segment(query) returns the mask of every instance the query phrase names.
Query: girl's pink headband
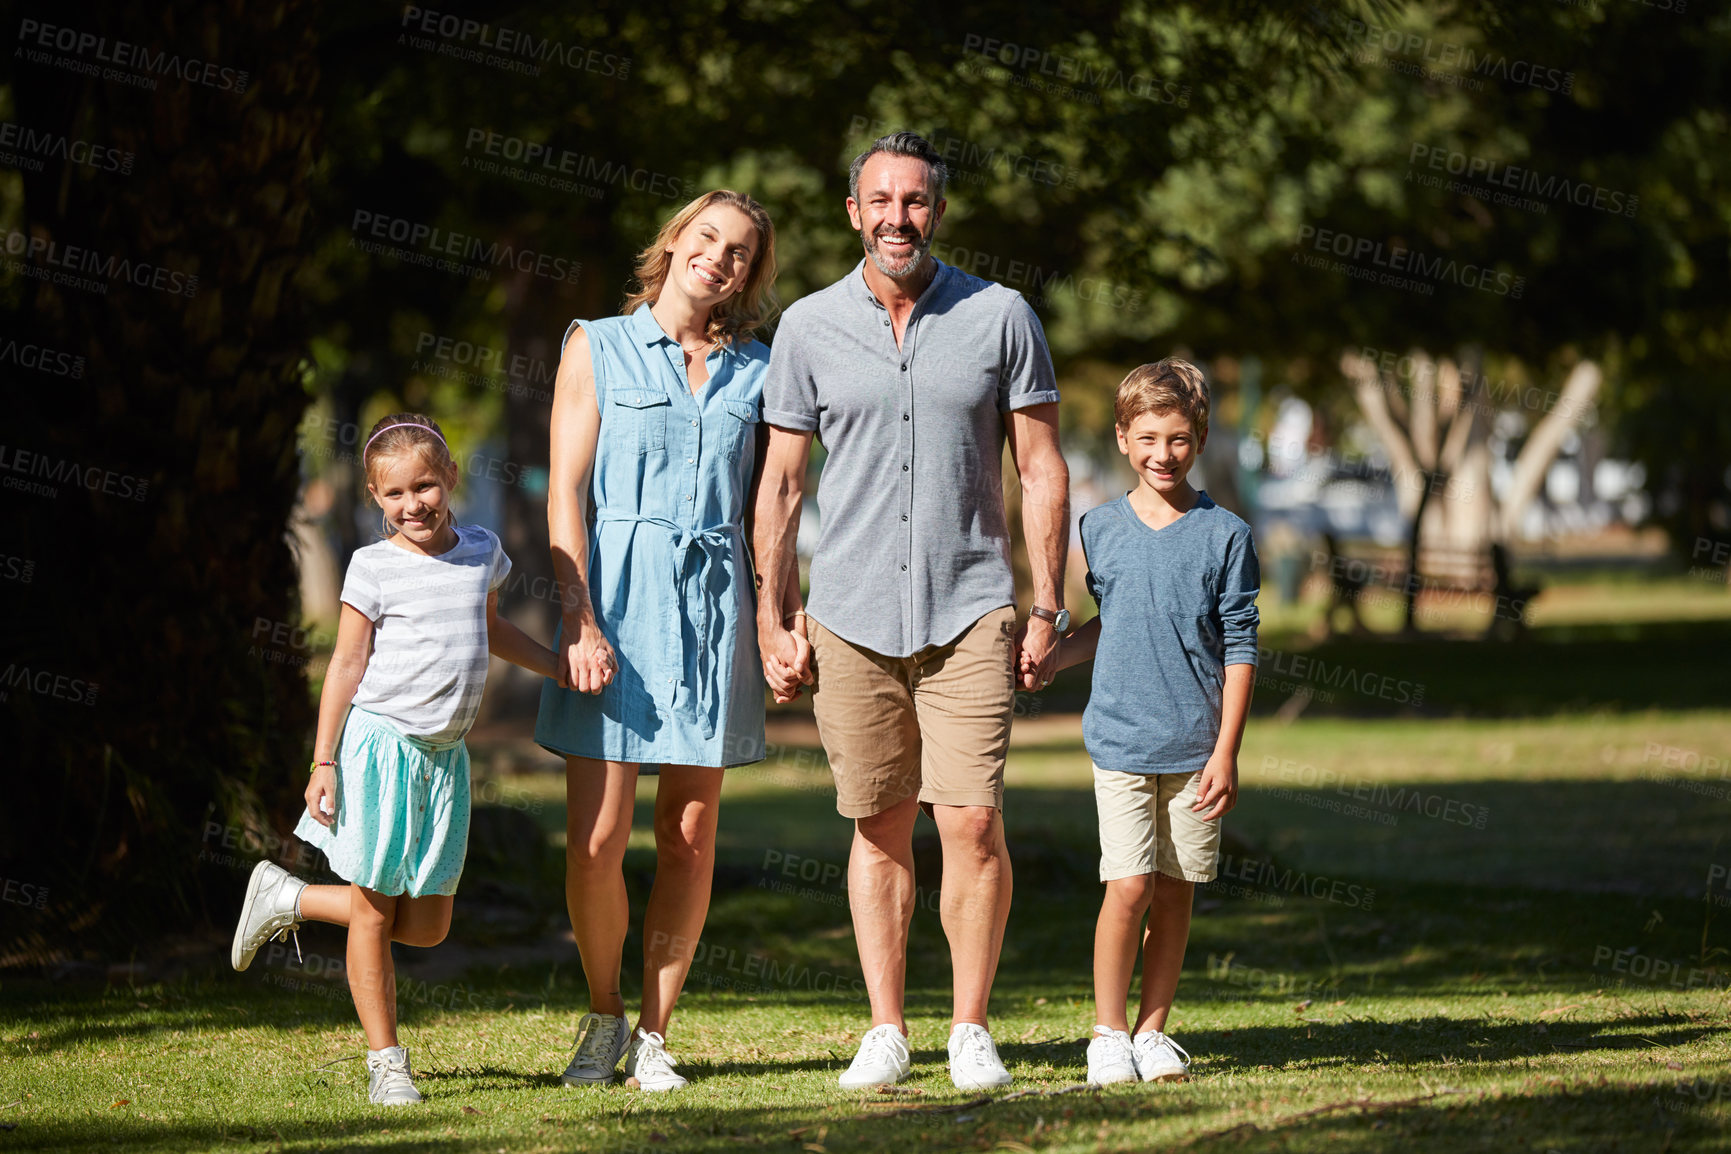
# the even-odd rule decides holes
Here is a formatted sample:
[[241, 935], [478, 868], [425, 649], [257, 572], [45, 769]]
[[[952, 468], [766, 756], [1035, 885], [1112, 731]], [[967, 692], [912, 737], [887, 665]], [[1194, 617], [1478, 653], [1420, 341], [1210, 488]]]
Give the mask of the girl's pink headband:
[[448, 455], [450, 451], [448, 444], [440, 434], [429, 426], [413, 422], [400, 422], [385, 426], [375, 432], [364, 447], [362, 456], [364, 460], [371, 443], [384, 432], [397, 427], [413, 427], [425, 430], [440, 440], [441, 444], [445, 446]]

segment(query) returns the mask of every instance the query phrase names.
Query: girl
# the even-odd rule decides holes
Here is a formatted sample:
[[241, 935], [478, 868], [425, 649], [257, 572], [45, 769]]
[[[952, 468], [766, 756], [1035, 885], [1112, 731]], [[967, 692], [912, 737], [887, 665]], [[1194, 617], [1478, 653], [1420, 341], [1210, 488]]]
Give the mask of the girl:
[[383, 540], [356, 551], [346, 573], [336, 642], [323, 686], [311, 779], [296, 834], [325, 852], [334, 871], [351, 885], [310, 885], [267, 861], [252, 873], [230, 954], [234, 969], [245, 970], [264, 941], [292, 932], [309, 919], [348, 927], [347, 968], [352, 995], [368, 1041], [369, 1099], [381, 1106], [418, 1103], [407, 1050], [398, 1044], [392, 941], [428, 948], [445, 939], [466, 849], [470, 811], [470, 762], [463, 738], [479, 711], [490, 653], [551, 678], [559, 672], [552, 652], [497, 615], [498, 592], [512, 566], [495, 534], [481, 526], [454, 526], [449, 502], [460, 472], [436, 423], [420, 414], [397, 413], [375, 424], [361, 455], [369, 494], [383, 511]]
[[[570, 689], [545, 682], [535, 738], [567, 762], [567, 903], [591, 998], [563, 1084], [580, 1087], [610, 1082], [623, 1055], [626, 1076], [647, 1091], [684, 1087], [665, 1046], [665, 1033], [708, 910], [722, 769], [764, 757], [764, 700], [754, 623], [755, 605], [742, 521], [757, 454], [756, 430], [768, 350], [750, 335], [774, 313], [774, 229], [767, 212], [750, 196], [719, 189], [698, 197], [673, 216], [637, 259], [639, 290], [628, 297], [623, 316], [571, 323], [558, 371], [551, 425], [549, 516], [554, 572], [566, 592], [555, 650]], [[628, 1030], [619, 977], [630, 912], [621, 864], [631, 832], [636, 780], [642, 764], [659, 773], [654, 823], [658, 865], [643, 924], [644, 962], [641, 1011], [635, 1031]]]

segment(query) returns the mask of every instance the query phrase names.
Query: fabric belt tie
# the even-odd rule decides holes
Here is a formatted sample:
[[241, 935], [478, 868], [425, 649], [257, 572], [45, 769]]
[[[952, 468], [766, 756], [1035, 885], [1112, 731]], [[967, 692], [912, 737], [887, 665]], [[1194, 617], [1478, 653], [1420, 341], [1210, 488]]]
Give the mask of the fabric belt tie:
[[[695, 687], [686, 679], [686, 666], [682, 649], [683, 629], [667, 629], [665, 655], [671, 667], [678, 670], [677, 684], [686, 688], [695, 705], [697, 721], [706, 740], [714, 737], [715, 724], [711, 717], [712, 697], [707, 668], [714, 631], [724, 623], [724, 614], [712, 610], [708, 598], [708, 581], [719, 549], [731, 549], [731, 539], [742, 532], [739, 525], [731, 523], [693, 530], [666, 518], [645, 516], [602, 509], [597, 512], [597, 522], [627, 522], [654, 525], [667, 530], [673, 541], [673, 583], [682, 622], [690, 624], [698, 642]], [[698, 580], [698, 595], [694, 600], [685, 594], [692, 576]], [[688, 560], [695, 549], [699, 557], [694, 572], [689, 572]], [[697, 620], [691, 621], [691, 607], [695, 599]], [[655, 686], [649, 692], [658, 701]]]

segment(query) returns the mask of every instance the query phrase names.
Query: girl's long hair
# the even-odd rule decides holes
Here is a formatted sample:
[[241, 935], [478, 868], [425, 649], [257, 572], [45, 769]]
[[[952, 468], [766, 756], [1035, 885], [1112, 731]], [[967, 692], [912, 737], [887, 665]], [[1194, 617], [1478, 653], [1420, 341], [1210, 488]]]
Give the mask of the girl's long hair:
[[774, 226], [765, 208], [748, 194], [720, 188], [695, 198], [665, 223], [656, 236], [638, 255], [635, 272], [638, 288], [627, 295], [621, 314], [633, 313], [638, 307], [657, 300], [670, 272], [672, 256], [667, 250], [702, 211], [720, 203], [734, 207], [749, 217], [757, 231], [759, 243], [753, 265], [741, 290], [712, 309], [706, 331], [711, 344], [729, 348], [735, 340], [746, 339], [780, 312], [774, 286], [777, 273]]

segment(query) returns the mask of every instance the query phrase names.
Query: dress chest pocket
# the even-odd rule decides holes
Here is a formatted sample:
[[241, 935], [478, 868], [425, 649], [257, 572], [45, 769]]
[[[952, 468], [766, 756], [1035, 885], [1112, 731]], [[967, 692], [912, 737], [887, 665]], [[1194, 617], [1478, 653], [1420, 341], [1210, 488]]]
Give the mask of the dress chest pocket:
[[621, 448], [634, 443], [637, 453], [665, 452], [667, 420], [671, 405], [665, 392], [641, 389], [621, 389], [610, 394], [609, 418], [614, 427], [609, 433]]
[[737, 462], [748, 445], [755, 451], [754, 430], [759, 419], [757, 405], [751, 402], [728, 400], [723, 402], [727, 415], [718, 418], [720, 428], [719, 449], [722, 456], [728, 462]]

